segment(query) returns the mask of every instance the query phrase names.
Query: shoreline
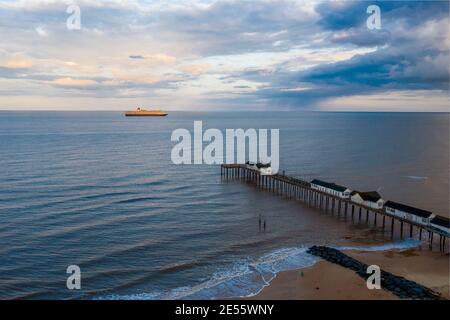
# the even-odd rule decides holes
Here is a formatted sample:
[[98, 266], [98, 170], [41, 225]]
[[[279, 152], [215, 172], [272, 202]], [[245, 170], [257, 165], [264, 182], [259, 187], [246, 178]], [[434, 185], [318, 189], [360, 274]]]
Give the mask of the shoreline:
[[[320, 260], [312, 266], [300, 269], [279, 272], [273, 280], [256, 295], [244, 299], [255, 300], [265, 299], [282, 300], [330, 300], [334, 299], [341, 300], [399, 300], [399, 297], [384, 289], [376, 290], [367, 289], [365, 281], [353, 271], [325, 260]], [[382, 251], [346, 250], [341, 252], [368, 265], [377, 265], [383, 270], [416, 282], [441, 294], [442, 298], [449, 300], [450, 275], [449, 262], [449, 255], [418, 248], [394, 249]]]

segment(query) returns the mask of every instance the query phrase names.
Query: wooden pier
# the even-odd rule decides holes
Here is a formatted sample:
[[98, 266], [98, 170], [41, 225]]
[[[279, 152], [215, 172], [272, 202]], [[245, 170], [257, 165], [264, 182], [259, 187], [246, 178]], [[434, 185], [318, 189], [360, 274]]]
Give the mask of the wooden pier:
[[[342, 214], [346, 217], [351, 214], [351, 220], [360, 222], [365, 218], [365, 223], [370, 224], [369, 218], [371, 212], [373, 216], [373, 225], [377, 227], [388, 228], [387, 223], [391, 224], [389, 225], [392, 239], [394, 235], [394, 225], [399, 223], [400, 231], [400, 237], [403, 238], [405, 227], [409, 227], [409, 237], [413, 239], [414, 233], [414, 228], [419, 231], [419, 240], [423, 240], [423, 233], [427, 232], [430, 250], [434, 244], [435, 234], [439, 239], [439, 248], [441, 252], [445, 252], [447, 235], [443, 234], [440, 230], [430, 228], [426, 226], [389, 214], [383, 209], [376, 209], [353, 202], [349, 199], [342, 198], [311, 188], [309, 182], [301, 179], [287, 176], [283, 174], [267, 175], [263, 175], [257, 170], [247, 168], [246, 165], [234, 164], [223, 164], [221, 167], [221, 177], [226, 180], [233, 179], [243, 180], [254, 184], [259, 188], [269, 191], [277, 195], [299, 201], [303, 203], [308, 207], [315, 208], [331, 214], [337, 213], [339, 217]], [[386, 221], [386, 219], [390, 219], [390, 223]]]

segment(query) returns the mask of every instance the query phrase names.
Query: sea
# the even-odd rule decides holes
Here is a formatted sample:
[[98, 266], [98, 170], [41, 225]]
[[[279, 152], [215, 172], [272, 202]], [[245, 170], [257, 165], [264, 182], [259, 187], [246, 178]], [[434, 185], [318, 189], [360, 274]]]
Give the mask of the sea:
[[[449, 216], [449, 113], [224, 112], [172, 112], [166, 117], [124, 117], [122, 112], [6, 112], [0, 114], [0, 299], [209, 299], [246, 297], [259, 293], [280, 271], [312, 266], [318, 259], [305, 252], [310, 245], [325, 245], [341, 248], [360, 248], [371, 251], [419, 246], [417, 237], [401, 239], [378, 226], [323, 212], [259, 189], [249, 182], [221, 179], [220, 165], [176, 165], [171, 160], [172, 132], [179, 127], [193, 131], [194, 121], [202, 121], [204, 129], [280, 129], [280, 168], [285, 174], [308, 180], [316, 178], [338, 183], [360, 191], [376, 190], [385, 198], [425, 209], [444, 216]], [[81, 290], [70, 290], [66, 287], [70, 265], [79, 266], [81, 273]], [[267, 223], [265, 231], [259, 224], [259, 217]]]

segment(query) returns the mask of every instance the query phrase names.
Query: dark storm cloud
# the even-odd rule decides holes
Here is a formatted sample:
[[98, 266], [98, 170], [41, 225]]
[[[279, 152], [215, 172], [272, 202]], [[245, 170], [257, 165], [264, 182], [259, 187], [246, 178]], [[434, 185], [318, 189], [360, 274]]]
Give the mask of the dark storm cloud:
[[420, 24], [424, 20], [448, 17], [449, 3], [446, 1], [349, 1], [325, 1], [316, 5], [316, 12], [320, 14], [319, 24], [328, 30], [343, 30], [365, 25], [368, 16], [367, 9], [369, 5], [376, 5], [380, 7], [383, 21], [393, 24], [397, 20], [403, 20], [410, 25], [415, 25]]
[[[316, 9], [321, 15], [320, 24], [328, 30], [333, 30], [334, 34], [327, 37], [330, 42], [353, 45], [357, 47], [372, 46], [380, 46], [373, 52], [355, 56], [349, 60], [321, 65], [299, 72], [287, 72], [281, 69], [267, 77], [272, 85], [259, 91], [260, 96], [290, 105], [299, 106], [317, 103], [328, 98], [385, 92], [391, 90], [439, 90], [448, 91], [449, 83], [448, 20], [448, 2], [425, 3], [421, 2], [377, 2], [381, 9], [383, 25], [383, 30], [368, 30], [364, 24], [368, 15], [363, 14], [369, 2], [345, 2], [337, 4], [332, 2], [321, 3]], [[311, 88], [307, 90], [282, 90], [286, 88], [294, 88], [300, 84]], [[245, 75], [252, 79], [253, 74], [249, 73]]]

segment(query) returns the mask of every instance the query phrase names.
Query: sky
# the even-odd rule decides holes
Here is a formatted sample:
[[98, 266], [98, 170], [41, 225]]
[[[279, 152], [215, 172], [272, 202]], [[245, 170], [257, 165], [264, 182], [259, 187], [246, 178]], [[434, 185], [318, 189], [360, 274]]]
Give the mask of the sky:
[[[0, 0], [0, 110], [129, 110], [138, 106], [168, 110], [298, 110], [355, 111], [449, 111], [449, 1], [401, 1], [203, 0], [138, 1], [134, 0], [80, 1], [48, 0]], [[370, 29], [366, 20], [374, 18], [373, 11], [366, 12], [370, 4], [380, 7], [379, 27]], [[80, 28], [73, 28], [77, 12], [67, 8], [75, 4], [80, 10]]]

